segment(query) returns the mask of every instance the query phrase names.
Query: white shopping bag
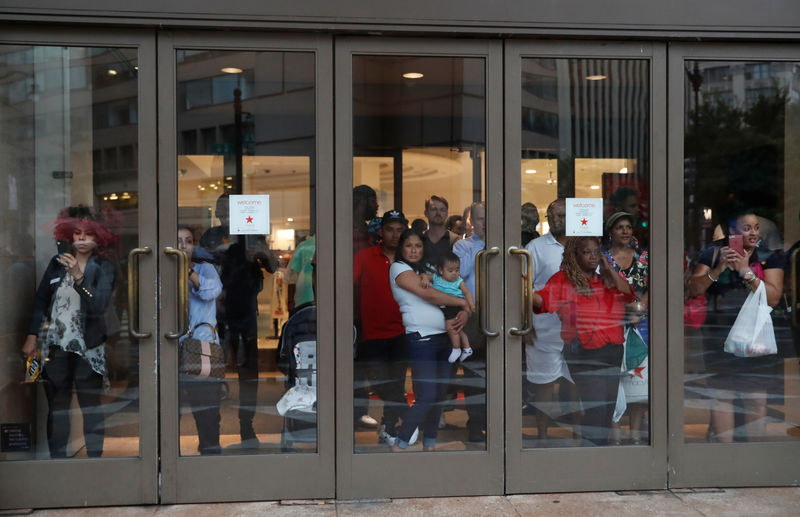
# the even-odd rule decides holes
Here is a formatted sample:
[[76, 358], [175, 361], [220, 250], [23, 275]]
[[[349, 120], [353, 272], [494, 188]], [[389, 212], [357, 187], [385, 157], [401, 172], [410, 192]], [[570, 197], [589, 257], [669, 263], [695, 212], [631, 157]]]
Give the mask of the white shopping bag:
[[724, 343], [724, 351], [740, 357], [754, 357], [777, 354], [777, 346], [774, 333], [773, 325], [770, 314], [772, 310], [767, 303], [766, 290], [762, 280], [755, 292], [751, 292], [743, 304], [731, 329]]

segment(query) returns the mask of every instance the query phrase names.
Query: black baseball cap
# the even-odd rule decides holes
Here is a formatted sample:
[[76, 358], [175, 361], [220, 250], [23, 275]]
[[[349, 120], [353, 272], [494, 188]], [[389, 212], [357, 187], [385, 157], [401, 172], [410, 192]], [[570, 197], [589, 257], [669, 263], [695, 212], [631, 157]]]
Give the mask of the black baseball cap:
[[384, 213], [381, 219], [381, 227], [382, 227], [391, 222], [399, 222], [407, 226], [408, 225], [408, 221], [402, 212], [395, 210], [391, 210]]

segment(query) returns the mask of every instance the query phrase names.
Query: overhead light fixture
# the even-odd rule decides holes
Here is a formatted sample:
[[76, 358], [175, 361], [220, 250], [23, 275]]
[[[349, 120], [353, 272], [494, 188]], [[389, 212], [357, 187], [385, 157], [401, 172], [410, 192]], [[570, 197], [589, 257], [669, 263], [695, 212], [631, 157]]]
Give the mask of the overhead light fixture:
[[133, 70], [137, 70], [139, 69], [138, 65], [137, 65], [133, 67], [135, 69]]
[[288, 217], [287, 220], [288, 222], [292, 222], [295, 220], [291, 217]]
[[529, 174], [535, 174], [538, 172], [534, 169], [528, 169], [524, 171], [526, 172], [524, 173]]
[[118, 72], [114, 69], [110, 69], [107, 71], [108, 75], [114, 76], [118, 75]]
[[600, 186], [598, 185], [591, 185], [590, 188], [592, 190], [599, 190], [600, 188]]
[[121, 197], [121, 199], [130, 199], [131, 197], [129, 193], [128, 192], [124, 192]]
[[424, 77], [424, 74], [417, 72], [408, 72], [410, 73], [405, 73], [401, 76], [407, 79], [418, 79]]
[[108, 196], [104, 196], [103, 199], [103, 200], [107, 200], [105, 201], [109, 200], [109, 197]]
[[230, 74], [239, 74], [243, 72], [244, 71], [240, 68], [232, 67], [225, 67], [221, 68], [222, 72]]
[[607, 79], [607, 75], [590, 75], [585, 77], [587, 78], [585, 79], [592, 81], [598, 81]]
[[628, 172], [628, 168], [626, 167], [624, 167], [619, 170], [620, 175], [621, 174], [627, 174]]
[[113, 193], [109, 195], [109, 200], [117, 200], [118, 198], [117, 194], [115, 193]]

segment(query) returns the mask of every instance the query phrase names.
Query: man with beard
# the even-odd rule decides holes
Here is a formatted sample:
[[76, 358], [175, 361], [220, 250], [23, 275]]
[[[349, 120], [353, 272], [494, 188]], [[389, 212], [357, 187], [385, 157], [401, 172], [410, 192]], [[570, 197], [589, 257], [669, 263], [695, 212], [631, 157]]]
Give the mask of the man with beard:
[[424, 234], [423, 238], [424, 252], [424, 259], [425, 263], [431, 266], [435, 266], [439, 265], [441, 258], [445, 252], [451, 251], [454, 244], [459, 238], [459, 236], [447, 230], [445, 225], [448, 218], [449, 206], [448, 201], [444, 198], [433, 194], [430, 198], [426, 199], [424, 214], [428, 221], [428, 229]]

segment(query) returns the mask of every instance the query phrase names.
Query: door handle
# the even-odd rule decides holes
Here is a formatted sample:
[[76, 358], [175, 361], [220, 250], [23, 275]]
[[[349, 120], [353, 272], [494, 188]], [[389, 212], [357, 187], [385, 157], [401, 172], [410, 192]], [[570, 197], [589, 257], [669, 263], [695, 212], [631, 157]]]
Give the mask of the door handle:
[[135, 248], [130, 251], [128, 255], [128, 290], [129, 334], [136, 339], [145, 339], [151, 336], [151, 332], [139, 332], [139, 255], [148, 255], [152, 253], [151, 248], [145, 246], [140, 248]]
[[511, 246], [508, 250], [509, 255], [517, 255], [522, 259], [523, 265], [521, 277], [522, 315], [522, 329], [514, 327], [509, 328], [509, 334], [516, 336], [521, 336], [529, 334], [532, 330], [532, 305], [531, 301], [532, 291], [532, 255], [527, 249]]
[[475, 284], [476, 306], [476, 314], [480, 330], [486, 337], [494, 337], [499, 336], [499, 332], [488, 330], [488, 322], [484, 320], [488, 318], [488, 313], [484, 309], [487, 303], [484, 286], [484, 278], [486, 274], [483, 262], [488, 259], [486, 257], [500, 254], [500, 249], [497, 247], [493, 247], [487, 250], [481, 250], [476, 254], [475, 267], [475, 276], [476, 280]]
[[178, 305], [178, 331], [173, 333], [168, 332], [164, 334], [166, 338], [176, 339], [187, 333], [189, 329], [189, 314], [188, 291], [188, 267], [189, 261], [187, 255], [181, 250], [171, 247], [164, 247], [164, 253], [168, 256], [175, 256], [178, 261], [178, 293], [177, 297]]
[[790, 257], [791, 271], [791, 275], [790, 279], [792, 292], [791, 295], [791, 320], [794, 327], [798, 327], [798, 309], [797, 304], [798, 300], [797, 271], [797, 257], [800, 252], [800, 247], [794, 251]]

